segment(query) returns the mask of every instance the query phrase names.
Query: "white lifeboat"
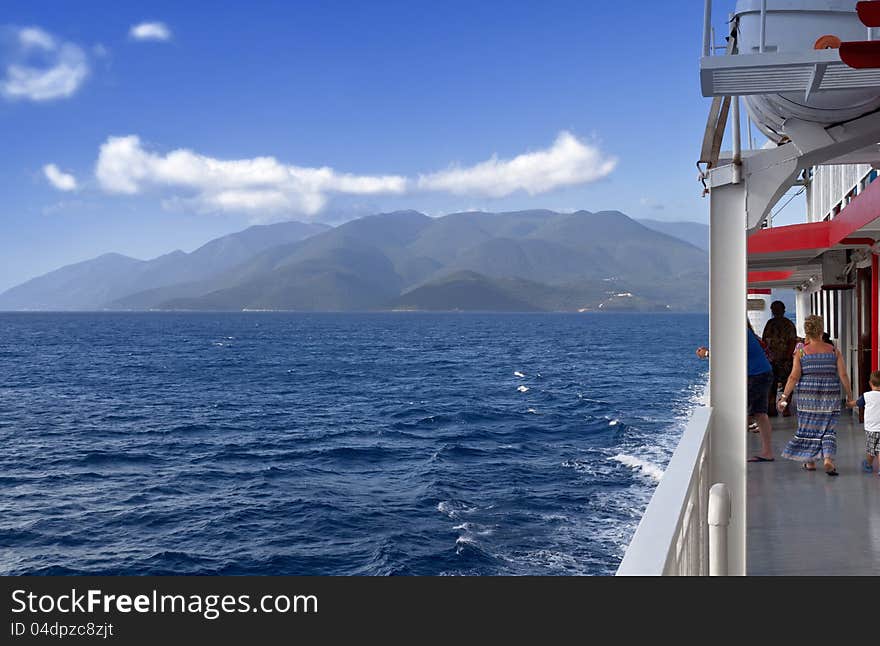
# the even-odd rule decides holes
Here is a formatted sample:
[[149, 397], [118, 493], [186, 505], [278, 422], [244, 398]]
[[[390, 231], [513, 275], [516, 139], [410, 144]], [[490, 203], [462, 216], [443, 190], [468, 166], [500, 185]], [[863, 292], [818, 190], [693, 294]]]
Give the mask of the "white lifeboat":
[[[767, 0], [764, 34], [764, 53], [800, 53], [816, 49], [835, 48], [842, 41], [864, 41], [868, 39], [869, 32], [856, 13], [856, 0]], [[782, 125], [786, 119], [794, 118], [825, 125], [851, 120], [880, 109], [880, 91], [876, 88], [827, 92], [770, 94], [745, 96], [744, 101], [753, 122], [768, 138], [777, 143], [782, 141]], [[734, 15], [739, 19], [738, 54], [756, 54], [760, 52], [762, 24], [761, 13], [762, 0], [738, 0]], [[876, 37], [880, 38], [880, 28]]]

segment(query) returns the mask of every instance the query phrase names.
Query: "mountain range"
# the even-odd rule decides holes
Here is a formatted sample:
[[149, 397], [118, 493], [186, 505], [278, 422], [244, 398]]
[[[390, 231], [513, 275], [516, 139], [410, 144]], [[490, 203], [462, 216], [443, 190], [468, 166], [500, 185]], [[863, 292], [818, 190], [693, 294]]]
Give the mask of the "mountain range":
[[639, 223], [649, 228], [683, 240], [705, 251], [709, 251], [709, 226], [707, 225], [694, 222], [676, 221], [663, 221], [651, 219], [637, 219]]
[[708, 299], [708, 256], [698, 243], [706, 238], [704, 224], [637, 221], [617, 211], [562, 213], [534, 210], [502, 213], [468, 212], [433, 218], [413, 210], [367, 216], [336, 226], [294, 222], [257, 226], [211, 241], [191, 253], [177, 251], [146, 261], [112, 253], [56, 270], [0, 293], [0, 310], [142, 310], [151, 309], [222, 310], [294, 310], [327, 311], [404, 309], [423, 310], [566, 311], [652, 310], [705, 311]]

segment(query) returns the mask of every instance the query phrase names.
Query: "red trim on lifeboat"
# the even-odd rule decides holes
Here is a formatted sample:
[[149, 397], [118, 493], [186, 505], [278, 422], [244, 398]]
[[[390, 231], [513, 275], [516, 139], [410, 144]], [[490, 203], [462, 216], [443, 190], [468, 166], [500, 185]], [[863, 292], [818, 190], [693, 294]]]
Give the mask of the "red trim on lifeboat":
[[880, 41], [852, 41], [841, 43], [839, 50], [841, 60], [848, 66], [855, 69], [874, 69], [880, 67]]
[[880, 3], [875, 0], [864, 0], [857, 2], [856, 7], [858, 16], [862, 23], [868, 27], [880, 27]]

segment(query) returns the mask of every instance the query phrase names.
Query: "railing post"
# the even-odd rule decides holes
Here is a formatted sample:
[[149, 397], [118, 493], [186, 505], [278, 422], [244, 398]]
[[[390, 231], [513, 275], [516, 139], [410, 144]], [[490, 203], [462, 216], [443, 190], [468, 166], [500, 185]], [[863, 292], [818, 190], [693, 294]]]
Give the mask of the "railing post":
[[732, 133], [733, 159], [733, 166], [734, 176], [733, 183], [740, 183], [742, 180], [742, 154], [741, 133], [740, 96], [732, 96], [732, 121], [731, 125]]
[[727, 486], [721, 482], [710, 487], [708, 509], [709, 541], [709, 576], [728, 576], [728, 529], [731, 513], [731, 506], [730, 493]]
[[764, 54], [766, 47], [766, 28], [767, 6], [767, 0], [762, 0], [761, 4], [760, 19], [760, 39], [759, 52]]
[[710, 232], [711, 240], [710, 263], [710, 405], [713, 409], [711, 428], [710, 482], [727, 484], [730, 493], [732, 514], [728, 535], [729, 573], [736, 576], [744, 575], [746, 570], [746, 484], [747, 436], [746, 429], [747, 394], [746, 227], [746, 186], [744, 182], [739, 184], [721, 184], [712, 187], [710, 197]]
[[712, 53], [712, 46], [714, 46], [714, 42], [710, 43], [712, 32], [712, 28], [711, 24], [712, 18], [712, 0], [705, 0], [704, 17], [703, 44], [703, 57], [709, 57]]

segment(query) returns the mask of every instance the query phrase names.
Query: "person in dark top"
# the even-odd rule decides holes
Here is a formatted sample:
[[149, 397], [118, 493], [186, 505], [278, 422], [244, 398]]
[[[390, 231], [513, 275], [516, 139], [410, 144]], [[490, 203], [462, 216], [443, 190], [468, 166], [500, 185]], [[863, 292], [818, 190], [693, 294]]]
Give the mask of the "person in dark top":
[[[766, 324], [762, 336], [764, 343], [768, 346], [772, 360], [772, 366], [773, 376], [768, 395], [768, 414], [773, 417], [777, 413], [775, 403], [776, 394], [778, 389], [784, 387], [792, 370], [794, 349], [798, 341], [797, 331], [793, 322], [785, 316], [785, 304], [778, 300], [771, 303], [771, 310], [773, 317]], [[787, 407], [782, 415], [790, 416], [791, 412]]]

